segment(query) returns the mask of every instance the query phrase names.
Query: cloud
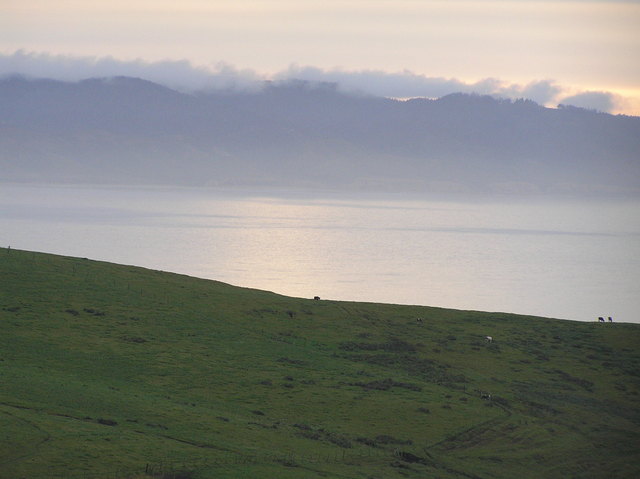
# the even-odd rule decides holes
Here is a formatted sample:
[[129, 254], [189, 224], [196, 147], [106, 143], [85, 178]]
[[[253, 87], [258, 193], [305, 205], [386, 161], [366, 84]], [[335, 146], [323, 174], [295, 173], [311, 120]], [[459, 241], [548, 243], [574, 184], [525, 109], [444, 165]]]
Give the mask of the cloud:
[[513, 85], [506, 87], [500, 87], [503, 91], [503, 95], [509, 98], [524, 98], [532, 100], [542, 105], [546, 105], [555, 101], [564, 89], [551, 80], [542, 80], [540, 81], [534, 81], [523, 86]]
[[617, 95], [609, 92], [593, 91], [589, 91], [562, 98], [559, 102], [560, 104], [595, 110], [602, 112], [610, 112], [619, 107], [623, 100]]
[[15, 74], [68, 81], [75, 81], [94, 77], [129, 76], [142, 78], [182, 91], [195, 91], [229, 89], [240, 90], [255, 90], [261, 88], [267, 79], [278, 83], [294, 80], [336, 84], [341, 91], [397, 98], [409, 98], [416, 97], [437, 98], [453, 93], [473, 93], [513, 99], [529, 99], [546, 106], [554, 106], [559, 103], [606, 112], [624, 108], [626, 99], [613, 93], [600, 91], [574, 92], [552, 80], [538, 80], [525, 84], [510, 83], [496, 78], [487, 78], [472, 83], [453, 78], [432, 77], [411, 72], [407, 70], [399, 72], [386, 72], [379, 70], [350, 71], [341, 69], [323, 69], [311, 66], [292, 65], [287, 69], [270, 76], [261, 74], [251, 69], [239, 69], [229, 64], [221, 62], [208, 66], [196, 66], [186, 60], [168, 60], [152, 62], [141, 60], [121, 60], [110, 57], [83, 57], [19, 51], [9, 54], [0, 54], [0, 76]]
[[336, 83], [342, 90], [389, 97], [439, 97], [452, 92], [458, 92], [465, 88], [465, 84], [458, 80], [423, 76], [407, 71], [399, 73], [389, 73], [377, 70], [347, 71], [339, 69], [325, 70], [310, 66], [301, 67], [293, 64], [288, 69], [275, 74], [273, 79], [285, 81], [293, 78], [314, 82], [325, 82]]
[[253, 88], [265, 79], [252, 70], [237, 70], [232, 66], [222, 62], [209, 67], [195, 66], [185, 60], [169, 60], [153, 62], [147, 62], [143, 60], [119, 60], [112, 57], [83, 57], [27, 52], [20, 50], [12, 54], [4, 55], [0, 54], [0, 75], [18, 74], [38, 78], [47, 78], [65, 81], [75, 81], [95, 77], [124, 76], [138, 77], [180, 90], [193, 91], [209, 89], [240, 89]]
[[554, 102], [564, 89], [551, 80], [544, 80], [536, 81], [523, 85], [513, 84], [494, 78], [483, 79], [476, 82], [466, 83], [457, 79], [437, 77], [430, 77], [407, 71], [392, 73], [375, 70], [347, 71], [339, 69], [325, 70], [310, 66], [302, 67], [295, 65], [275, 75], [275, 80], [285, 80], [294, 78], [311, 81], [336, 83], [342, 90], [367, 93], [380, 96], [402, 98], [418, 97], [437, 98], [453, 93], [472, 93], [497, 96], [514, 99], [523, 98], [529, 99], [544, 105]]

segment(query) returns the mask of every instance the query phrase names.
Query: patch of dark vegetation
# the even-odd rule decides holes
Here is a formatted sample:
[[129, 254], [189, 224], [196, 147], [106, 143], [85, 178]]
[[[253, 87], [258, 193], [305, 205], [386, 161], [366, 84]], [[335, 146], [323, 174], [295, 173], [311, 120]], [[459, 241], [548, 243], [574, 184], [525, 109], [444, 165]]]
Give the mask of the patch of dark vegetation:
[[404, 341], [398, 339], [394, 339], [385, 343], [346, 342], [340, 343], [339, 348], [345, 351], [378, 351], [380, 350], [390, 352], [414, 352], [417, 350], [416, 346]]
[[229, 422], [230, 420], [228, 418], [220, 416], [218, 416], [215, 418], [224, 422]]
[[497, 456], [487, 456], [481, 457], [483, 456], [479, 457], [478, 458], [478, 459], [492, 462], [497, 463], [502, 463], [503, 461], [503, 459]]
[[403, 388], [408, 389], [414, 391], [421, 391], [422, 388], [414, 384], [408, 383], [398, 382], [390, 378], [385, 379], [373, 381], [365, 383], [361, 382], [349, 383], [349, 385], [361, 387], [368, 390], [379, 390], [386, 391], [392, 388]]
[[528, 408], [528, 413], [536, 417], [544, 417], [550, 415], [554, 415], [560, 414], [560, 411], [548, 405], [541, 403], [521, 398], [518, 399]]
[[78, 316], [79, 314], [79, 312], [77, 310], [73, 309], [66, 309], [65, 312], [74, 316]]
[[168, 430], [168, 427], [164, 425], [160, 424], [147, 423], [146, 426], [150, 427], [157, 428], [164, 430]]
[[410, 463], [418, 463], [426, 465], [429, 463], [423, 458], [406, 451], [397, 451], [395, 455], [400, 459], [405, 462]]
[[342, 448], [352, 448], [352, 444], [348, 437], [344, 435], [333, 433], [327, 433], [326, 438], [329, 442], [338, 446]]
[[363, 444], [370, 447], [377, 447], [377, 444], [374, 439], [371, 439], [363, 437], [359, 437], [354, 440], [357, 442]]
[[105, 312], [100, 311], [93, 308], [83, 308], [83, 311], [90, 314], [100, 317], [105, 316]]
[[357, 437], [355, 441], [366, 445], [372, 447], [380, 447], [390, 445], [412, 445], [414, 441], [410, 440], [404, 440], [395, 438], [389, 435], [379, 435], [374, 438]]
[[22, 308], [18, 306], [15, 306], [11, 307], [4, 308], [2, 309], [8, 312], [17, 312]]
[[140, 337], [123, 337], [122, 339], [127, 342], [136, 343], [144, 343], [148, 341], [144, 338]]
[[255, 410], [251, 411], [254, 415], [263, 416], [265, 416], [265, 413], [262, 411], [258, 410]]
[[249, 422], [246, 424], [257, 426], [263, 429], [278, 429], [278, 424], [276, 423], [270, 425], [254, 422]]
[[168, 476], [164, 475], [166, 479], [191, 479], [195, 478], [195, 472], [193, 471], [180, 471], [178, 472], [173, 472]]
[[549, 361], [549, 358], [543, 351], [539, 350], [532, 350], [531, 353], [532, 354], [536, 357], [537, 360], [544, 361]]
[[498, 396], [492, 396], [491, 401], [505, 408], [508, 408], [510, 405], [509, 401], [506, 399], [502, 397]]
[[297, 436], [308, 439], [313, 440], [322, 440], [324, 436], [322, 432], [314, 430], [310, 430], [304, 429], [296, 434]]
[[147, 466], [147, 470], [145, 472], [155, 478], [162, 479], [195, 479], [195, 471], [183, 470], [176, 470], [166, 471], [165, 467], [159, 466], [160, 469], [164, 469], [160, 472], [154, 470], [156, 469], [152, 466]]
[[427, 381], [439, 384], [446, 384], [455, 387], [455, 383], [463, 383], [467, 382], [466, 378], [461, 374], [453, 374], [448, 371], [449, 366], [437, 363], [436, 361], [426, 358], [421, 358], [406, 354], [350, 354], [343, 357], [350, 360], [360, 362], [402, 370], [412, 375], [418, 376]]
[[100, 424], [110, 426], [115, 426], [118, 424], [115, 420], [100, 418], [98, 418], [97, 421]]
[[418, 407], [418, 412], [424, 413], [426, 414], [430, 414], [431, 411], [428, 408], [424, 407], [420, 407], [419, 409]]
[[561, 376], [564, 380], [577, 385], [589, 392], [593, 392], [593, 386], [594, 386], [593, 382], [573, 376], [565, 372], [555, 368], [554, 372]]
[[277, 310], [270, 308], [264, 308], [260, 309], [254, 309], [253, 312], [257, 313], [260, 315], [262, 315], [262, 313], [271, 314], [277, 314], [278, 312]]
[[277, 462], [286, 467], [298, 467], [300, 466], [291, 459], [286, 458], [284, 459], [279, 459]]
[[282, 357], [277, 360], [277, 362], [278, 362], [296, 365], [304, 365], [307, 363], [304, 361], [295, 359], [291, 359], [287, 357]]
[[306, 424], [302, 423], [296, 423], [292, 425], [294, 427], [303, 430], [311, 430], [314, 429], [310, 426]]
[[315, 428], [303, 423], [297, 423], [292, 426], [300, 430], [295, 435], [304, 438], [319, 441], [325, 441], [346, 449], [353, 447], [352, 443], [348, 436], [332, 432], [326, 431], [322, 428]]
[[360, 314], [362, 318], [368, 321], [375, 322], [379, 321], [379, 318], [375, 312], [367, 311], [359, 311], [358, 313]]
[[269, 386], [273, 386], [271, 385], [273, 384], [271, 380], [267, 379], [268, 380], [264, 380], [259, 383], [262, 385]]

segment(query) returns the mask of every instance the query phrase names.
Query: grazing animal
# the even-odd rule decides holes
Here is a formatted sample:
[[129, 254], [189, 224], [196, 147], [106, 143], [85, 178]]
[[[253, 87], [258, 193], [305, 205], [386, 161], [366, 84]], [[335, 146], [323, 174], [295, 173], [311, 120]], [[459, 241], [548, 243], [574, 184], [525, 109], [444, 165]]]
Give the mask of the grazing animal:
[[599, 317], [598, 320], [600, 322], [605, 322], [604, 318], [603, 317]]
[[492, 336], [486, 336], [485, 339], [488, 342], [492, 342], [493, 340]]
[[610, 322], [614, 322], [613, 321], [612, 317], [608, 317], [608, 321]]
[[314, 296], [314, 298], [312, 299], [316, 300], [320, 300], [320, 297], [318, 296]]
[[491, 394], [486, 392], [482, 392], [481, 395], [481, 399], [490, 400], [491, 400]]
[[421, 318], [417, 318], [417, 323], [423, 323], [423, 319]]

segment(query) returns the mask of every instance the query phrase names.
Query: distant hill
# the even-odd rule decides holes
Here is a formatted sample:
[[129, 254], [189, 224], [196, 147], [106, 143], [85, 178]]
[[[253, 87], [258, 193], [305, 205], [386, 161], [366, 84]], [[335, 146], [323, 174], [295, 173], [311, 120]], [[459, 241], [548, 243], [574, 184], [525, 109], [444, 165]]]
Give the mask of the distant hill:
[[210, 185], [263, 185], [434, 191], [484, 191], [640, 193], [640, 117], [615, 116], [571, 107], [545, 108], [530, 101], [500, 100], [485, 96], [454, 94], [436, 100], [418, 99], [403, 101], [341, 93], [335, 85], [298, 82], [265, 85], [259, 92], [221, 91], [197, 94], [181, 93], [141, 79], [119, 77], [67, 83], [52, 80], [11, 77], [0, 80], [0, 181], [30, 181]]
[[640, 478], [639, 350], [640, 324], [584, 323], [499, 313], [487, 313], [436, 308], [293, 298], [185, 276], [102, 262], [1, 248], [0, 261], [0, 478], [118, 479], [169, 478], [197, 479], [266, 478], [316, 479], [320, 478], [561, 479]]

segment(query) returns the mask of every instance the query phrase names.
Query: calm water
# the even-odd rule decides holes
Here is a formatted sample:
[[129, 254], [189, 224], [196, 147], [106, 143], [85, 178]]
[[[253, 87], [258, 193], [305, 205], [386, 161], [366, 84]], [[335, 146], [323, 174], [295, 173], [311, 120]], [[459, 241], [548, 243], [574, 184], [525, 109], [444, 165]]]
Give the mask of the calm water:
[[286, 199], [272, 196], [192, 189], [141, 189], [0, 185], [0, 245], [135, 265], [198, 276], [294, 296], [440, 306], [464, 309], [513, 312], [588, 321], [611, 315], [616, 321], [640, 322], [640, 201], [448, 201], [358, 198], [325, 199], [290, 196]]

